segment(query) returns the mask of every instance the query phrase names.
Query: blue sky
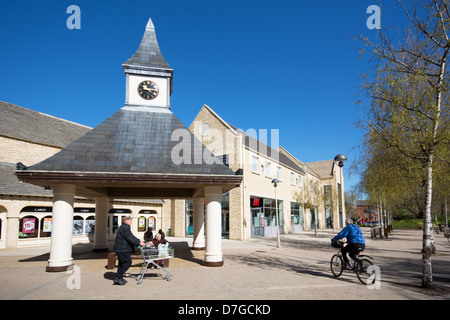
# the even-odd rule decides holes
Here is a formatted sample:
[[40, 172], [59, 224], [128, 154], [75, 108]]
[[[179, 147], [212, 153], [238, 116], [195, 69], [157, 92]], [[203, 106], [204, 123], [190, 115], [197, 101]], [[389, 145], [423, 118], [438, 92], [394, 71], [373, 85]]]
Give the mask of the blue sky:
[[[121, 66], [137, 50], [148, 19], [152, 18], [163, 55], [174, 70], [174, 91], [171, 101], [171, 109], [187, 127], [204, 104], [208, 105], [226, 121], [241, 129], [280, 129], [280, 145], [304, 162], [332, 159], [338, 153], [345, 153], [350, 161], [357, 156], [354, 147], [361, 143], [362, 133], [353, 126], [360, 111], [355, 106], [361, 74], [368, 71], [368, 60], [360, 60], [359, 50], [364, 44], [354, 38], [363, 34], [376, 42], [377, 32], [366, 27], [367, 6], [380, 4], [378, 0], [310, 1], [289, 0], [269, 1], [240, 0], [216, 1], [211, 0], [173, 1], [130, 0], [126, 1], [83, 0], [27, 1], [1, 0], [0, 5], [0, 71], [0, 100], [89, 126], [96, 126], [123, 106], [125, 99], [125, 77]], [[382, 28], [397, 28], [405, 22], [401, 9], [393, 0], [381, 2]], [[65, 24], [70, 15], [66, 13], [67, 7], [73, 4], [81, 8], [81, 30], [69, 30]], [[346, 177], [346, 190], [357, 181], [357, 177]]]

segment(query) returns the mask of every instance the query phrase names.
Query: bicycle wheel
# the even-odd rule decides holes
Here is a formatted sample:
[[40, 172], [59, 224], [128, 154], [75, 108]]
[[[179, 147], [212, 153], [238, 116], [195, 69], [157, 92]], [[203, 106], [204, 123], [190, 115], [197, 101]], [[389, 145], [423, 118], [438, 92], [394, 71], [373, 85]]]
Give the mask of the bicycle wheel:
[[[368, 271], [368, 268], [373, 264], [370, 260], [366, 259], [360, 259], [358, 263], [356, 263], [356, 267], [355, 271], [360, 282], [365, 285], [370, 284], [366, 281], [375, 273], [375, 270]], [[374, 276], [371, 284], [375, 284], [375, 278]]]
[[334, 254], [330, 262], [330, 267], [332, 272], [335, 277], [339, 277], [342, 274], [344, 265], [343, 260], [341, 256], [337, 254]]

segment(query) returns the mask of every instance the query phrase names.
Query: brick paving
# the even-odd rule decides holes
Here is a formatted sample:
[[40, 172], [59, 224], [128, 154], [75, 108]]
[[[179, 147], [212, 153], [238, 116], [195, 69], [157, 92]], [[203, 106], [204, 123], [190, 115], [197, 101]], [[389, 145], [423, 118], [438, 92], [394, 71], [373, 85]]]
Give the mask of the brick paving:
[[330, 270], [329, 261], [336, 250], [330, 246], [331, 232], [319, 231], [317, 237], [311, 232], [281, 235], [281, 248], [276, 248], [276, 238], [254, 238], [244, 242], [223, 239], [224, 267], [202, 267], [203, 251], [190, 251], [191, 238], [168, 238], [175, 251], [176, 258], [170, 260], [169, 271], [174, 275], [171, 282], [163, 280], [164, 271], [152, 270], [147, 271], [142, 284], [138, 285], [135, 280], [139, 270], [139, 261], [135, 261], [126, 278], [129, 282], [124, 286], [113, 285], [115, 270], [106, 269], [107, 253], [91, 253], [91, 244], [73, 245], [74, 270], [60, 273], [45, 273], [50, 247], [41, 247], [0, 250], [0, 299], [26, 300], [41, 299], [154, 299], [156, 293], [160, 300], [303, 300], [412, 300], [450, 300], [450, 245], [442, 233], [436, 236], [437, 254], [433, 258], [433, 274], [436, 290], [424, 290], [420, 288], [421, 278], [421, 230], [395, 230], [388, 240], [372, 239], [366, 234], [367, 241], [365, 254], [371, 255], [381, 272], [380, 289], [371, 289], [360, 283], [354, 273], [347, 271], [339, 278], [334, 278]]

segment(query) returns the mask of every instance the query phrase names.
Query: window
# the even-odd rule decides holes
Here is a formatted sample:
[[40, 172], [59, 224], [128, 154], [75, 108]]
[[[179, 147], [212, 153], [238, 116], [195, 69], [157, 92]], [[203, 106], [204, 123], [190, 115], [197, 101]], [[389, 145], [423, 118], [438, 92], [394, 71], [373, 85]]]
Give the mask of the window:
[[83, 235], [84, 229], [84, 219], [80, 216], [74, 216], [73, 219], [73, 226], [72, 235]]
[[298, 175], [298, 186], [301, 187], [302, 187], [302, 181], [303, 183], [302, 179], [302, 176], [300, 175]]
[[95, 216], [90, 216], [86, 218], [85, 223], [85, 234], [89, 234], [92, 235], [94, 234], [95, 226]]
[[49, 237], [51, 237], [52, 223], [52, 217], [53, 216], [49, 215], [44, 217], [40, 220], [40, 238]]
[[268, 161], [266, 161], [265, 171], [265, 175], [270, 177], [271, 173], [271, 163]]
[[281, 167], [279, 166], [277, 166], [277, 171], [276, 176], [277, 174], [277, 179], [281, 180]]
[[225, 166], [226, 165], [228, 168], [229, 166], [229, 156], [227, 155], [223, 155], [221, 156], [217, 156], [217, 158], [221, 160]]
[[295, 185], [295, 174], [291, 172], [291, 184], [294, 185]]
[[147, 226], [146, 224], [147, 220], [145, 216], [140, 216], [138, 219], [138, 232], [143, 232], [147, 231]]
[[303, 225], [303, 206], [296, 202], [291, 202], [291, 221], [292, 225]]
[[19, 228], [19, 239], [28, 238], [38, 238], [38, 232], [39, 228], [38, 223], [38, 219], [34, 216], [30, 216], [30, 215], [24, 217], [20, 219]]
[[252, 170], [253, 172], [258, 173], [258, 157], [254, 156], [252, 156]]

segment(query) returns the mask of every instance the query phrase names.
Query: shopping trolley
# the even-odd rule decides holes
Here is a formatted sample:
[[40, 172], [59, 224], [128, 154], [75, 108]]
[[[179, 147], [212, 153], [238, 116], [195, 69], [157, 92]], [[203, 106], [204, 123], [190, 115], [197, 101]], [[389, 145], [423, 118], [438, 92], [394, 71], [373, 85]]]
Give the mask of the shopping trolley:
[[156, 248], [152, 248], [145, 246], [140, 248], [144, 263], [141, 268], [140, 273], [137, 277], [137, 283], [140, 284], [142, 283], [144, 275], [147, 270], [149, 265], [153, 265], [153, 266], [166, 272], [166, 276], [162, 278], [171, 282], [173, 275], [168, 271], [161, 266], [154, 262], [157, 261], [172, 258], [174, 257], [174, 250], [169, 248], [167, 244], [161, 244]]

